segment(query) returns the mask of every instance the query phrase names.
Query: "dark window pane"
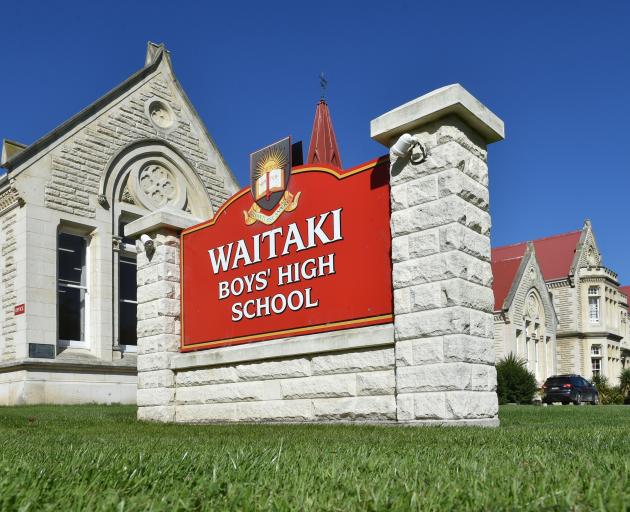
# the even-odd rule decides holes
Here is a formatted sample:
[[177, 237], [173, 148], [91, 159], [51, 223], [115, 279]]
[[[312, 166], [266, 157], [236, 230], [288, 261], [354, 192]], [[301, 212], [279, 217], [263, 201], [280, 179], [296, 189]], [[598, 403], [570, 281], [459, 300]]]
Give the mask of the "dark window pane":
[[86, 242], [83, 237], [61, 233], [58, 236], [58, 272], [60, 280], [77, 284], [85, 285], [85, 254]]
[[120, 302], [119, 315], [119, 322], [120, 326], [119, 333], [119, 343], [122, 345], [137, 345], [136, 322], [136, 317], [137, 305], [132, 303]]
[[120, 286], [119, 288], [120, 300], [131, 300], [135, 301], [137, 296], [136, 273], [136, 263], [135, 259], [126, 257], [120, 257], [119, 276]]
[[554, 386], [558, 386], [562, 385], [566, 383], [570, 383], [570, 378], [566, 377], [555, 377], [553, 378], [548, 378], [546, 382], [547, 385]]
[[77, 287], [86, 285], [86, 241], [83, 237], [59, 232], [58, 237], [58, 331], [58, 335], [60, 340], [85, 341], [85, 312], [86, 290]]
[[136, 318], [137, 306], [135, 303], [137, 295], [136, 274], [136, 262], [135, 258], [121, 256], [119, 262], [119, 344], [124, 345], [137, 345], [136, 328]]
[[124, 234], [124, 228], [128, 222], [120, 221], [119, 224], [119, 235], [122, 239], [122, 242], [128, 244], [135, 245], [135, 240], [134, 238], [126, 237]]
[[61, 285], [58, 287], [59, 339], [63, 340], [84, 341], [84, 321], [85, 299], [85, 290], [68, 287]]

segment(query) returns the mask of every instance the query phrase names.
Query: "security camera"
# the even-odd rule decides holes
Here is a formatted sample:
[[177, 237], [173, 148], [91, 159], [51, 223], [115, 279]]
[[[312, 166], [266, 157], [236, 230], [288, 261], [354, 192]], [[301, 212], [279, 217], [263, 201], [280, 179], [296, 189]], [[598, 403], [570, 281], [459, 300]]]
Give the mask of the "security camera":
[[400, 158], [408, 156], [415, 142], [413, 138], [410, 134], [406, 133], [401, 135], [397, 141], [392, 147], [391, 150], [396, 156]]
[[140, 238], [141, 243], [143, 243], [145, 250], [146, 253], [151, 254], [154, 250], [154, 243], [152, 239], [146, 234], [142, 234]]
[[[416, 164], [422, 162], [426, 155], [426, 151], [423, 145], [406, 132], [405, 134], [401, 135], [391, 149], [392, 153], [399, 158], [410, 158], [411, 162]], [[418, 151], [414, 152], [417, 147]]]

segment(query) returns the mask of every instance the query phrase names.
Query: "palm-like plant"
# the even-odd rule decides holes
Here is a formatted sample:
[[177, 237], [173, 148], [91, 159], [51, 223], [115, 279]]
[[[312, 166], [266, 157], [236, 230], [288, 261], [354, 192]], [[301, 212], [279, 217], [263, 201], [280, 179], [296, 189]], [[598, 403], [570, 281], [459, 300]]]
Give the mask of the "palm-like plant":
[[497, 374], [497, 392], [500, 404], [511, 403], [517, 403], [526, 404], [531, 403], [537, 391], [537, 386], [535, 377], [532, 373], [528, 371], [525, 361], [510, 353], [507, 357], [497, 362], [496, 366]]
[[630, 396], [630, 367], [629, 367], [622, 370], [619, 377], [619, 386], [620, 390], [624, 396]]

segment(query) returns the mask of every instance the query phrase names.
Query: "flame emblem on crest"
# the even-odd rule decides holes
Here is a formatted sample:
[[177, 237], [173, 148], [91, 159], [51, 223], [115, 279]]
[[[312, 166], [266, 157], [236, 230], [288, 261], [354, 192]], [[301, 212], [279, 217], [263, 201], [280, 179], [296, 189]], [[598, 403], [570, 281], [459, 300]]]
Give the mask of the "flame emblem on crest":
[[[253, 154], [250, 168], [251, 184], [251, 192], [255, 202], [248, 211], [244, 211], [245, 223], [249, 225], [259, 221], [265, 224], [272, 224], [285, 211], [292, 211], [297, 207], [299, 198], [301, 193], [299, 191], [295, 196], [286, 190], [288, 185], [291, 172], [291, 149], [290, 138], [286, 138]], [[263, 213], [263, 209], [273, 212], [269, 215]]]

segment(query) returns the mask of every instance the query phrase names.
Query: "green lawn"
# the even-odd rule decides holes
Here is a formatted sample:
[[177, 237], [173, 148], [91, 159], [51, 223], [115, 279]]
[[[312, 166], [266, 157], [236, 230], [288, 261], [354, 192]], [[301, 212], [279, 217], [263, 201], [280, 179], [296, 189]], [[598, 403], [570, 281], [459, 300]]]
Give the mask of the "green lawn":
[[359, 426], [294, 425], [192, 426], [137, 424], [134, 406], [36, 406], [0, 408], [0, 511], [11, 510], [237, 510], [349, 510], [630, 510], [630, 407], [617, 406], [583, 407], [502, 407], [500, 429], [466, 428], [414, 428]]

